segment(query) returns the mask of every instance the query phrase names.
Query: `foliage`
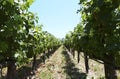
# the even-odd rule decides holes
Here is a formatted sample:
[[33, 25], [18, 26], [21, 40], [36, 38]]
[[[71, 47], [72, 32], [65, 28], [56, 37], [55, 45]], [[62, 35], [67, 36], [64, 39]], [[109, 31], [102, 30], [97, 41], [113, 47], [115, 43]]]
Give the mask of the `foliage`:
[[[44, 53], [44, 51], [54, 48], [61, 45], [60, 40], [59, 40], [51, 34], [47, 32], [42, 31], [42, 25], [38, 25], [38, 17], [34, 14], [28, 10], [30, 6], [34, 1], [35, 0], [0, 0], [0, 35], [0, 63], [5, 61], [9, 65], [8, 69], [8, 71], [11, 65], [11, 68], [13, 64], [14, 66], [16, 62], [19, 66], [30, 61], [29, 57], [30, 58], [34, 57], [34, 55], [38, 55], [39, 54]], [[11, 74], [13, 73], [8, 73], [8, 75]], [[12, 65], [10, 63], [11, 61]], [[12, 79], [14, 79], [13, 77]], [[13, 61], [15, 62], [12, 62]], [[12, 78], [12, 75], [11, 76]]]
[[[81, 7], [80, 10], [77, 11], [81, 13], [81, 16], [82, 20], [77, 26], [74, 30], [69, 37], [68, 39], [67, 35], [68, 36], [67, 34], [65, 40], [65, 45], [70, 46], [68, 45], [72, 45], [69, 47], [76, 49], [76, 50], [80, 50], [85, 53], [91, 58], [103, 61], [106, 64], [113, 68], [119, 67], [120, 65], [120, 59], [119, 61], [120, 53], [120, 0], [80, 0], [80, 3], [79, 3]], [[108, 74], [112, 73], [111, 72], [111, 71], [107, 73]]]

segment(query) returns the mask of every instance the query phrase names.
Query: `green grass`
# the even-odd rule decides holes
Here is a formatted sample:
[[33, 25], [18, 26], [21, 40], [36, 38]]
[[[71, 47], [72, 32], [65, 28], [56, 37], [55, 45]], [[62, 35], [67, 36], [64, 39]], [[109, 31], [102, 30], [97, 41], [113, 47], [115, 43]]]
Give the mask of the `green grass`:
[[52, 74], [53, 73], [45, 72], [41, 72], [39, 75], [40, 78], [43, 79], [53, 79]]
[[[61, 74], [64, 74], [65, 76], [65, 74], [62, 69], [62, 67], [65, 63], [64, 57], [61, 55], [61, 53], [64, 49], [62, 45], [50, 58], [51, 59], [48, 59], [45, 65], [45, 67], [40, 67], [41, 70], [39, 74], [38, 72], [39, 77], [42, 79], [54, 79], [59, 78], [57, 77]], [[61, 78], [64, 79], [66, 78]]]

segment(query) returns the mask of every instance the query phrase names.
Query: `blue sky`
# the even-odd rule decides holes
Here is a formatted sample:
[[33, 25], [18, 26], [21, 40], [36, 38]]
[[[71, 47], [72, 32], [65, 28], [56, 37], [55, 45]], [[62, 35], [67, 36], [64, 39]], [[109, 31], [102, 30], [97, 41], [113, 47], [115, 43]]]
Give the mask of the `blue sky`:
[[79, 4], [78, 6], [79, 0], [35, 0], [35, 2], [31, 5], [29, 10], [33, 12], [34, 13], [36, 13], [39, 18], [39, 23], [42, 24], [43, 24], [43, 30], [48, 31], [48, 32], [53, 34], [54, 35], [59, 38], [64, 38], [67, 32], [73, 30], [76, 25], [80, 22], [80, 14], [75, 13], [78, 12], [76, 11], [80, 8]]

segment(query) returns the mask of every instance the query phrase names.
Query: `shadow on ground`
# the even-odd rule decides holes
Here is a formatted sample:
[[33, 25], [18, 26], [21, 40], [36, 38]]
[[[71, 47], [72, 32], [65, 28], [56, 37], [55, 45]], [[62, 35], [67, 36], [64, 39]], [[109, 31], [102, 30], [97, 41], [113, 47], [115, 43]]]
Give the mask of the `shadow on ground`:
[[67, 78], [65, 79], [86, 79], [86, 76], [88, 76], [84, 73], [79, 72], [79, 69], [75, 67], [75, 65], [71, 59], [68, 53], [66, 52], [68, 51], [63, 51], [62, 53], [65, 57], [66, 65], [62, 68], [64, 68], [64, 72], [67, 74]]
[[17, 70], [18, 75], [17, 73], [17, 79], [26, 79], [28, 77], [32, 76], [31, 71], [31, 67], [25, 66], [23, 66]]
[[[31, 68], [32, 64], [32, 63], [31, 61], [28, 65], [20, 67], [21, 68], [17, 69], [17, 79], [27, 79], [28, 76], [30, 78], [35, 75], [32, 70], [32, 66]], [[44, 63], [45, 65], [45, 61], [47, 58], [48, 60], [51, 55], [52, 57], [52, 54], [57, 50], [53, 50], [48, 53], [46, 53], [41, 56], [40, 57], [40, 58], [36, 60], [35, 69], [36, 71], [39, 67], [40, 69], [41, 64]]]

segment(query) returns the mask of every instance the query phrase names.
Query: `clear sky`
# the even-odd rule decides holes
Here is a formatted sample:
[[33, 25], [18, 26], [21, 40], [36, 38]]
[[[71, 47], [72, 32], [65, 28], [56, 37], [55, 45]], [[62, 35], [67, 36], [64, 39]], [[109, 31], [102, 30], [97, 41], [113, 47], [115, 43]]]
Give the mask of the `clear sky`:
[[80, 21], [80, 14], [75, 13], [78, 12], [76, 11], [80, 8], [79, 4], [78, 6], [79, 0], [35, 0], [35, 1], [31, 6], [29, 10], [32, 11], [32, 12], [37, 14], [39, 18], [39, 23], [42, 24], [43, 24], [43, 30], [48, 31], [48, 32], [53, 34], [54, 35], [59, 38], [64, 38], [67, 32], [74, 29], [74, 28]]

